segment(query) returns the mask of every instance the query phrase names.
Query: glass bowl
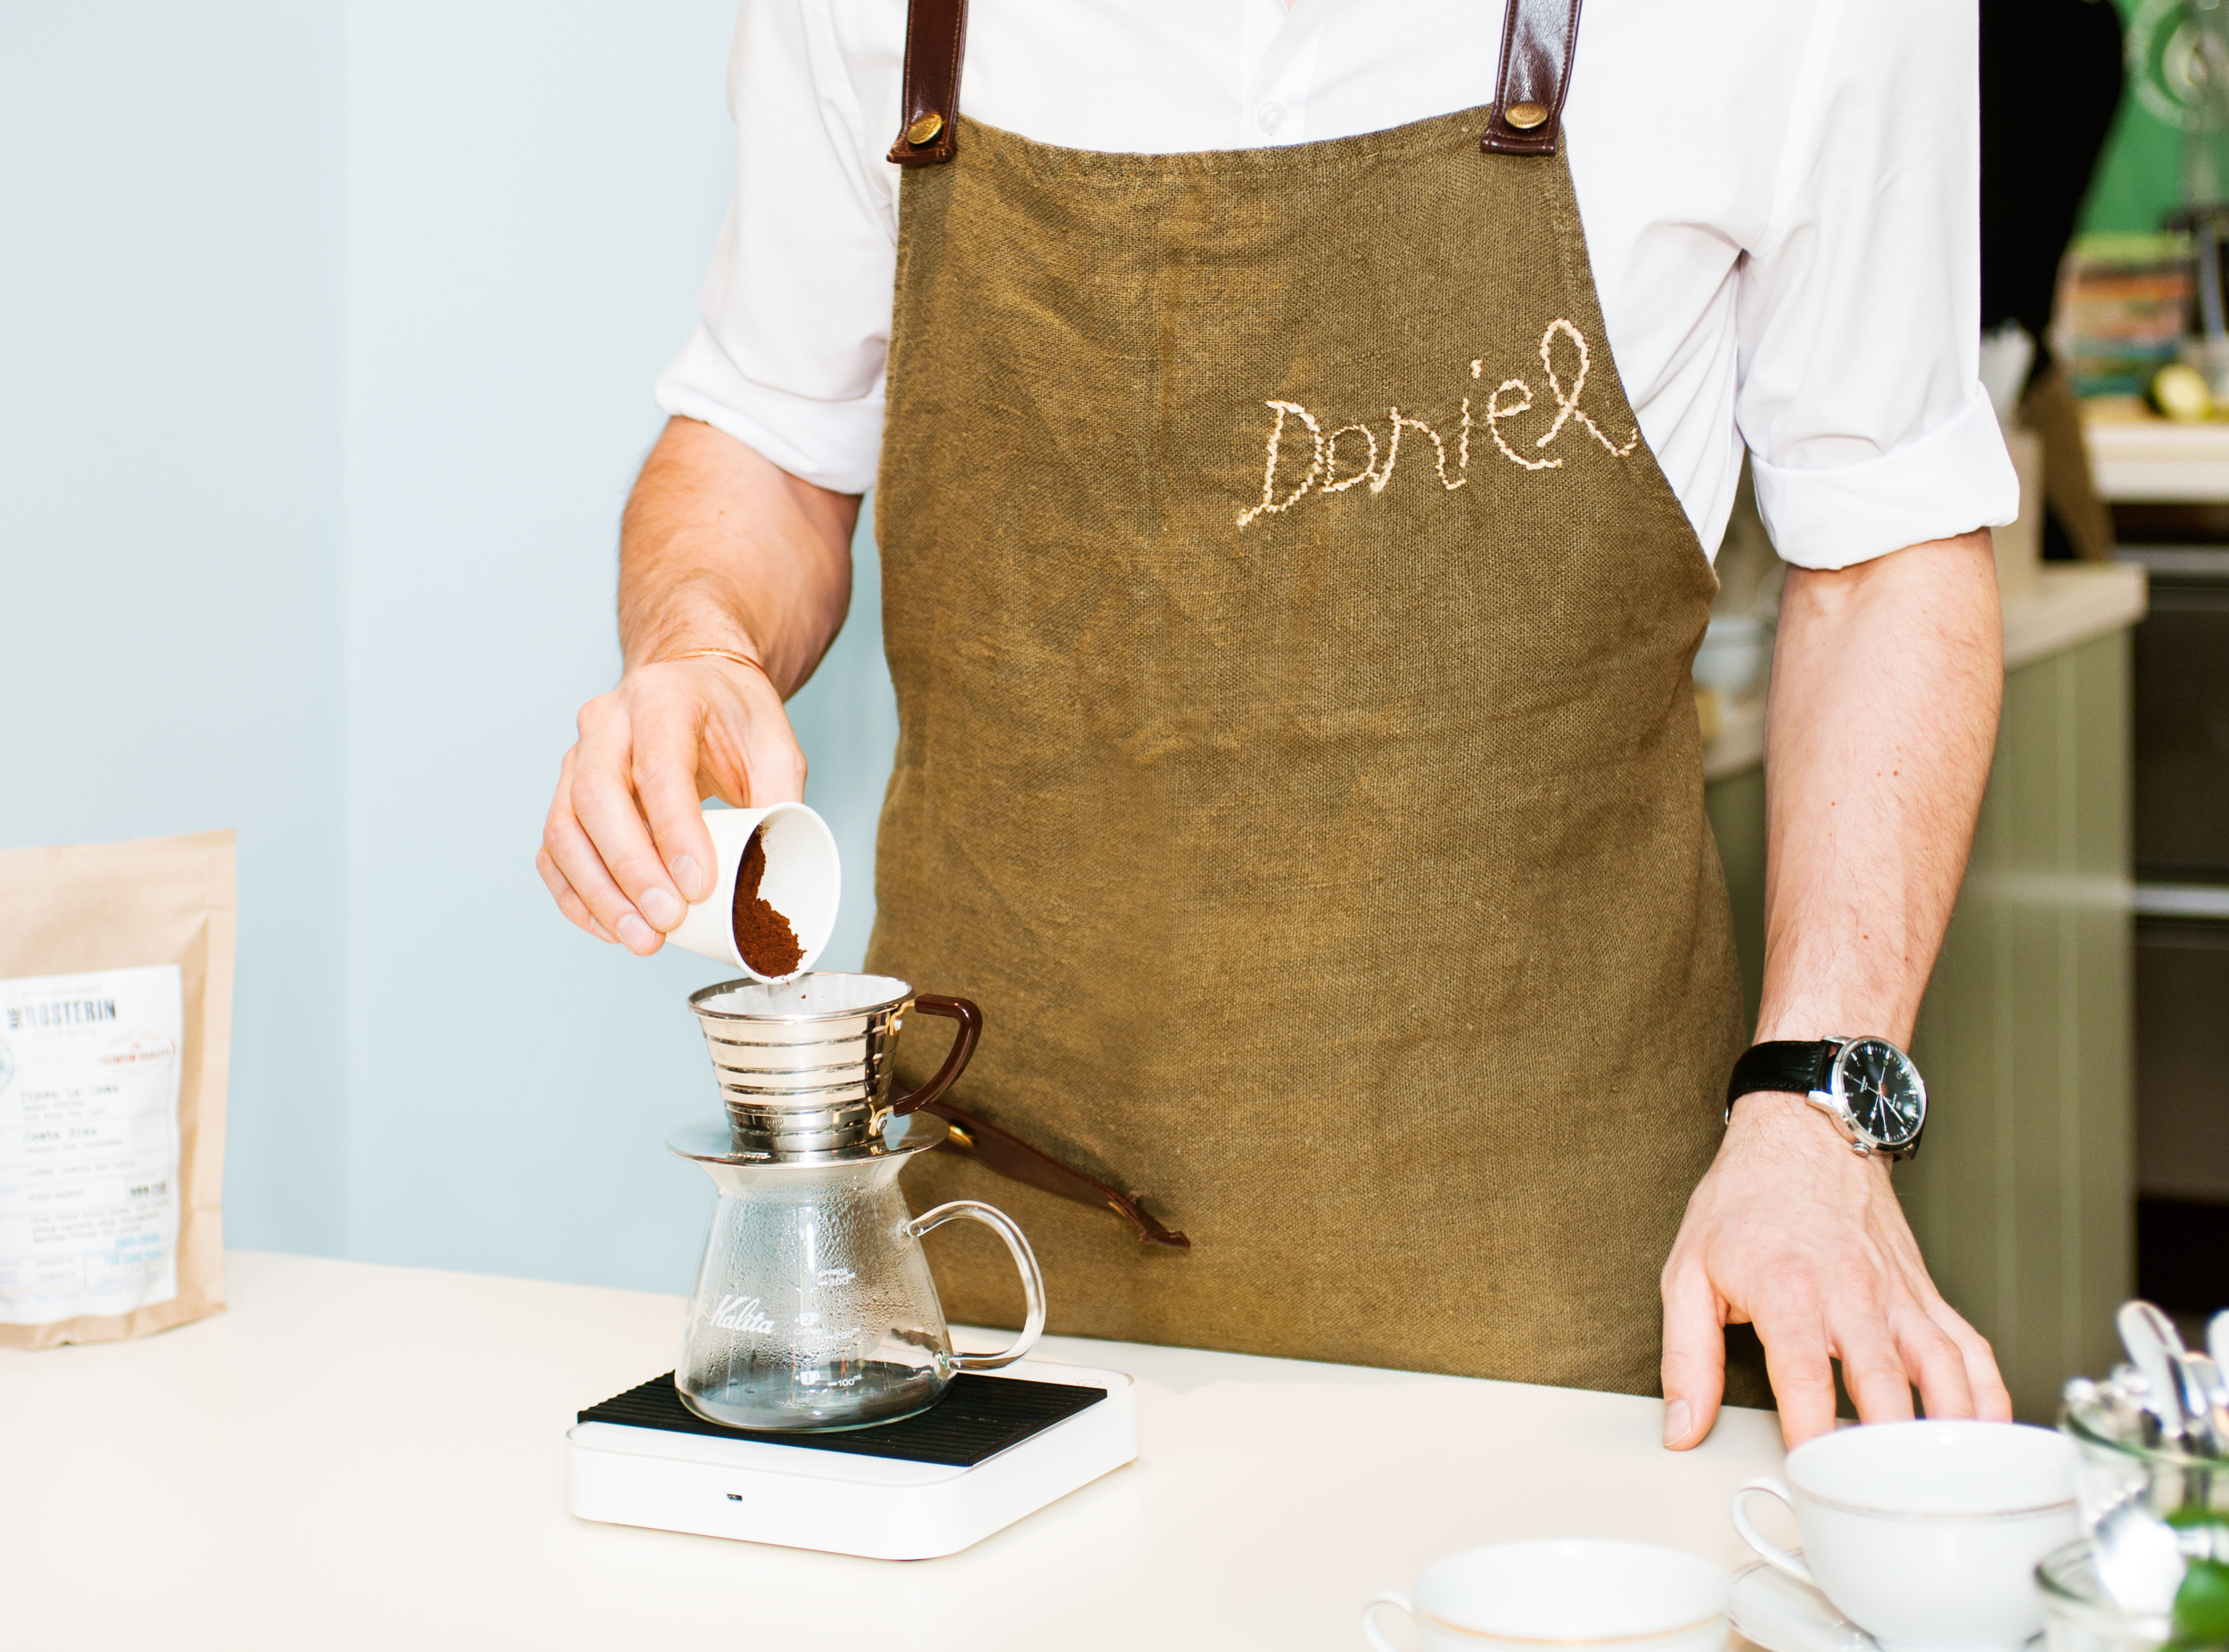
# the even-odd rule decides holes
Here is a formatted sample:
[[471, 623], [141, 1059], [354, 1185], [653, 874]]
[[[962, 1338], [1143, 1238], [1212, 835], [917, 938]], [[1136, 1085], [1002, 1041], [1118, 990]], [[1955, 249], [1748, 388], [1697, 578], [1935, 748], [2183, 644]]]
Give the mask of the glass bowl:
[[2107, 1598], [2099, 1581], [2090, 1544], [2085, 1540], [2056, 1550], [2037, 1566], [2036, 1576], [2046, 1610], [2045, 1646], [2049, 1652], [2152, 1652], [2170, 1640], [2171, 1624], [2167, 1615], [2127, 1613]]
[[2093, 1534], [2100, 1521], [2116, 1509], [2134, 1501], [2157, 1518], [2202, 1509], [2219, 1510], [2225, 1524], [2229, 1524], [2229, 1459], [2194, 1455], [2172, 1447], [2127, 1438], [2102, 1403], [2069, 1403], [2061, 1413], [2060, 1428], [2078, 1446], [2078, 1498], [2085, 1533]]

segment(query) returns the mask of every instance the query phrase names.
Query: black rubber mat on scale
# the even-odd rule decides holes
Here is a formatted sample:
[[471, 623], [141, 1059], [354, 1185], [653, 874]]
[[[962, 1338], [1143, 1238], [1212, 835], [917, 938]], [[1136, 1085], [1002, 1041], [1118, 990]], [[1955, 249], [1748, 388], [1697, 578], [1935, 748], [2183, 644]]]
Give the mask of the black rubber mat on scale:
[[580, 1420], [961, 1467], [975, 1466], [1105, 1399], [1105, 1389], [966, 1373], [956, 1376], [940, 1400], [927, 1410], [894, 1422], [836, 1432], [799, 1433], [746, 1430], [709, 1422], [686, 1409], [670, 1372], [577, 1414]]

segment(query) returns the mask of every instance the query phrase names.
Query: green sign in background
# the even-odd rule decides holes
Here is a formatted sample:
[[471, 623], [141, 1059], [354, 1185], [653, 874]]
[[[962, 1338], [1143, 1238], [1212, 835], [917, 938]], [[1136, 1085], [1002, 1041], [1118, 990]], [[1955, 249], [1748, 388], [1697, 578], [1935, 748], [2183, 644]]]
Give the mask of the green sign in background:
[[2182, 143], [2185, 122], [2197, 99], [2192, 82], [2192, 0], [2114, 0], [2123, 17], [2127, 44], [2126, 88], [2079, 225], [2084, 234], [2159, 232], [2163, 216], [2178, 204]]

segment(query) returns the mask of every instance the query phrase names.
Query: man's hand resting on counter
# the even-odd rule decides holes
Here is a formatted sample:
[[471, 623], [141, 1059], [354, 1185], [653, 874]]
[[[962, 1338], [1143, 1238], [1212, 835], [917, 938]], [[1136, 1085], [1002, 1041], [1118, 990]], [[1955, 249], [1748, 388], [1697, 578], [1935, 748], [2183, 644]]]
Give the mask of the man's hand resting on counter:
[[[561, 909], [576, 925], [641, 956], [652, 953], [716, 883], [712, 848], [700, 810], [706, 796], [742, 808], [802, 800], [806, 765], [782, 703], [810, 676], [845, 618], [850, 589], [850, 541], [860, 502], [790, 477], [736, 440], [695, 420], [673, 419], [636, 482], [622, 525], [619, 625], [628, 668], [619, 685], [582, 707], [578, 742], [565, 755], [535, 865]], [[671, 657], [709, 648], [763, 662], [764, 670], [718, 656]]]
[[1751, 1322], [1763, 1343], [1785, 1438], [1790, 1445], [1834, 1427], [1836, 1395], [1830, 1355], [1840, 1360], [1848, 1393], [1866, 1422], [1911, 1418], [1915, 1382], [1929, 1417], [2009, 1419], [2011, 1404], [1987, 1344], [1936, 1291], [1893, 1190], [1887, 1160], [1856, 1155], [1827, 1119], [1801, 1097], [1756, 1092], [1738, 1102], [1720, 1155], [1696, 1190], [1665, 1274], [1665, 1443], [1679, 1449], [1699, 1442], [1714, 1422], [1723, 1385], [1724, 1323]]
[[[1766, 958], [1758, 1040], [1875, 1035], [1906, 1045], [1960, 884], [1990, 765], [2003, 685], [2002, 636], [1990, 535], [1980, 530], [1834, 571], [1790, 569], [1783, 595], [1767, 723]], [[1707, 1436], [1723, 1396], [1725, 1323], [1752, 1322], [1763, 1344], [1786, 1440], [1791, 1445], [1834, 1426], [1833, 1359], [1864, 1422], [1911, 1418], [1914, 1385], [1929, 1417], [2010, 1418], [2010, 1400], [1986, 1342], [1936, 1291], [1892, 1188], [1888, 1161], [1855, 1154], [1837, 1126], [1799, 1096], [1756, 1092], [1738, 1101], [1715, 1163], [1695, 1190], [1663, 1275], [1665, 1443], [1685, 1450]]]

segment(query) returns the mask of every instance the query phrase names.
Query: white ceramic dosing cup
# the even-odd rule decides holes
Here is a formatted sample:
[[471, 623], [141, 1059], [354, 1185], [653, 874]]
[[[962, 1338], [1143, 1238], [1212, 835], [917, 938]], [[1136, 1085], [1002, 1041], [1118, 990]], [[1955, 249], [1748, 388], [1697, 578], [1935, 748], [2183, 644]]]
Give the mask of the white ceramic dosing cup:
[[[1816, 1588], [1888, 1652], [2011, 1652], [2044, 1628], [2044, 1607], [2034, 1571], [2044, 1556], [2081, 1535], [2076, 1503], [2077, 1455], [2072, 1442], [2052, 1430], [2010, 1423], [1917, 1421], [1849, 1427], [1804, 1442], [1785, 1459], [1786, 1483], [1764, 1475], [1745, 1483], [1731, 1497], [1731, 1519], [1743, 1539], [1771, 1566]], [[1747, 1501], [1758, 1493], [1776, 1498], [1793, 1508], [1804, 1545], [1800, 1559], [1762, 1537], [1748, 1516]]]
[[[841, 864], [833, 834], [818, 813], [802, 803], [785, 802], [761, 809], [707, 808], [703, 814], [713, 843], [718, 878], [711, 894], [690, 906], [681, 925], [667, 937], [675, 945], [719, 960], [759, 981], [787, 980], [813, 967], [832, 933], [841, 899]], [[763, 826], [766, 866], [759, 894], [788, 920], [803, 951], [796, 969], [788, 975], [769, 976], [753, 970], [735, 944], [733, 909], [736, 881], [750, 838]]]
[[1376, 1623], [1377, 1613], [1390, 1607], [1415, 1620], [1426, 1652], [1481, 1652], [1485, 1648], [1525, 1648], [1585, 1644], [1612, 1652], [1718, 1652], [1727, 1645], [1730, 1577], [1717, 1567], [1688, 1554], [1649, 1545], [1606, 1540], [1572, 1539], [1507, 1543], [1465, 1551], [1438, 1561], [1420, 1574], [1411, 1595], [1389, 1590], [1373, 1598], [1362, 1609], [1364, 1633], [1377, 1652], [1396, 1652]]

